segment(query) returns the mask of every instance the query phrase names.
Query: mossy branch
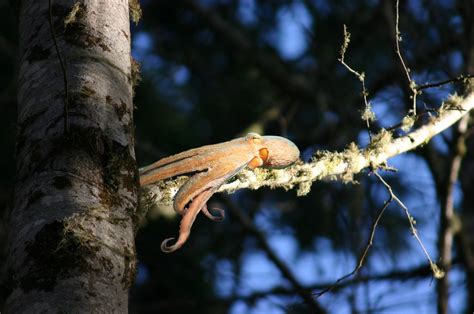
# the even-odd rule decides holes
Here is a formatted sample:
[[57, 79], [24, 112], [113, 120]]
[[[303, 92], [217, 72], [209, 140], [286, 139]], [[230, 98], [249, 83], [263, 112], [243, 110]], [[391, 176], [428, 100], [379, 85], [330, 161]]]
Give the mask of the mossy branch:
[[[474, 108], [474, 91], [464, 97], [455, 95], [446, 100], [438, 111], [438, 115], [431, 117], [426, 124], [396, 139], [391, 132], [383, 129], [378, 134], [374, 134], [371, 142], [366, 148], [360, 148], [354, 143], [349, 144], [345, 150], [341, 152], [318, 151], [311, 162], [305, 163], [300, 161], [291, 166], [284, 169], [266, 169], [258, 168], [254, 170], [244, 169], [230, 181], [220, 187], [218, 191], [231, 193], [242, 188], [257, 189], [267, 186], [271, 188], [283, 188], [287, 190], [297, 188], [298, 197], [304, 195], [310, 191], [312, 183], [319, 180], [340, 180], [346, 183], [352, 182], [354, 175], [369, 167], [374, 169], [386, 165], [388, 159], [416, 148], [429, 142], [431, 138], [445, 130]], [[187, 177], [182, 176], [175, 179], [168, 180], [142, 188], [141, 209], [146, 211], [156, 205], [171, 205], [174, 196], [178, 190], [186, 181]]]

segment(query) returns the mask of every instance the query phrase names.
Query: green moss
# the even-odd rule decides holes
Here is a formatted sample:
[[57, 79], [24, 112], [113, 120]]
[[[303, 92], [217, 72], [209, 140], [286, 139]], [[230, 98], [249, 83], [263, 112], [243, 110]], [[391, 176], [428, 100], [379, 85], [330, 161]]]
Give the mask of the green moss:
[[442, 114], [446, 111], [453, 110], [462, 110], [462, 108], [459, 104], [463, 101], [463, 97], [456, 94], [452, 94], [454, 95], [450, 95], [443, 103], [440, 109], [439, 108], [439, 113]]
[[[68, 136], [62, 136], [53, 140], [54, 149], [50, 153], [52, 156], [63, 155], [65, 150], [69, 155], [71, 154], [84, 156], [88, 161], [93, 169], [101, 172], [103, 185], [99, 194], [101, 205], [105, 208], [117, 207], [123, 203], [123, 196], [117, 192], [123, 189], [129, 191], [132, 195], [136, 195], [138, 188], [138, 173], [135, 160], [132, 154], [132, 150], [129, 145], [123, 145], [116, 141], [110, 140], [103, 132], [100, 128], [96, 128], [90, 127], [86, 128], [73, 125], [70, 129]], [[66, 182], [62, 179], [57, 179], [54, 185], [58, 188], [65, 187]], [[136, 208], [130, 208], [130, 216], [134, 222], [139, 219], [135, 217]]]
[[83, 48], [89, 48], [100, 47], [104, 51], [111, 51], [110, 47], [105, 43], [102, 37], [94, 35], [91, 29], [86, 26], [82, 21], [84, 18], [84, 14], [91, 13], [86, 11], [87, 7], [85, 4], [79, 5], [76, 4], [70, 8], [61, 7], [61, 11], [58, 11], [58, 16], [64, 21], [63, 26], [65, 30], [64, 37], [67, 42], [73, 45]]
[[139, 0], [129, 0], [129, 6], [130, 18], [135, 24], [139, 24], [138, 23], [141, 18], [142, 14], [142, 10], [140, 6]]
[[407, 115], [402, 119], [402, 123], [401, 128], [404, 132], [408, 132], [414, 125], [416, 121], [417, 117], [413, 115]]
[[253, 171], [258, 181], [262, 181], [273, 180], [277, 179], [277, 177], [276, 172], [268, 169], [262, 168], [257, 168], [253, 170]]
[[382, 150], [393, 140], [393, 133], [385, 129], [381, 129], [380, 132], [377, 133], [372, 136], [372, 140], [370, 144], [368, 145], [367, 150], [372, 150], [376, 153], [378, 153]]
[[131, 76], [129, 80], [132, 86], [133, 92], [135, 91], [135, 87], [138, 86], [138, 85], [142, 78], [141, 77], [141, 64], [136, 60], [132, 57], [131, 58]]
[[298, 197], [307, 195], [311, 190], [312, 182], [310, 181], [304, 181], [300, 183], [299, 184], [297, 190], [297, 195]]
[[[104, 169], [103, 176], [104, 182], [110, 190], [117, 190], [120, 184], [126, 189], [131, 192], [135, 190], [137, 186], [137, 181], [134, 175], [130, 175], [129, 172], [131, 169], [135, 169], [135, 159], [130, 154], [130, 150], [129, 146], [125, 146], [115, 141], [105, 142], [105, 150], [102, 157], [103, 171]], [[125, 169], [126, 175], [121, 171]]]
[[89, 242], [76, 235], [72, 230], [67, 227], [67, 223], [62, 221], [54, 221], [45, 225], [36, 235], [34, 240], [27, 244], [25, 250], [28, 255], [28, 263], [31, 267], [24, 277], [19, 278], [19, 286], [26, 292], [33, 290], [52, 291], [56, 285], [57, 280], [67, 277], [71, 273], [88, 270], [91, 266], [88, 262], [91, 256], [95, 255], [98, 249]]
[[136, 170], [136, 163], [134, 158], [131, 154], [131, 148], [127, 145], [123, 145], [116, 141], [111, 141], [108, 137], [104, 135], [102, 129], [90, 127], [85, 128], [77, 126], [71, 127], [67, 137], [61, 136], [53, 141], [54, 148], [51, 153], [53, 155], [62, 154], [62, 151], [66, 150], [70, 152], [78, 151], [87, 154], [95, 165], [96, 168], [102, 170], [102, 177], [105, 187], [102, 191], [103, 204], [113, 205], [121, 203], [120, 197], [116, 192], [122, 187], [131, 192], [137, 191], [138, 183], [138, 174]]
[[83, 9], [85, 6], [80, 2], [75, 2], [70, 11], [67, 15], [64, 20], [64, 27], [67, 28], [68, 26], [69, 25], [75, 22], [76, 22], [77, 17], [80, 13], [81, 9]]
[[369, 102], [362, 112], [361, 118], [365, 121], [372, 122], [376, 121], [376, 116], [372, 109], [371, 105]]
[[137, 254], [125, 254], [124, 259], [124, 271], [121, 282], [124, 289], [124, 290], [128, 290], [133, 284], [135, 281], [136, 276], [137, 272], [136, 262], [135, 255]]

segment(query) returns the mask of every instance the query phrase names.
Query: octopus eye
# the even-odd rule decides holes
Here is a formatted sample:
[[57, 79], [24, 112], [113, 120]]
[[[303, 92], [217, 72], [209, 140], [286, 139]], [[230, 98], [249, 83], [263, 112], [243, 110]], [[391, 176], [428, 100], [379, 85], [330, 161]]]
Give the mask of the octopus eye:
[[269, 152], [267, 148], [263, 148], [259, 150], [259, 155], [260, 157], [263, 161], [263, 163], [266, 163], [269, 157]]
[[246, 137], [247, 139], [247, 140], [251, 141], [255, 143], [261, 143], [262, 141], [262, 136], [258, 135], [260, 134], [254, 133], [248, 133]]

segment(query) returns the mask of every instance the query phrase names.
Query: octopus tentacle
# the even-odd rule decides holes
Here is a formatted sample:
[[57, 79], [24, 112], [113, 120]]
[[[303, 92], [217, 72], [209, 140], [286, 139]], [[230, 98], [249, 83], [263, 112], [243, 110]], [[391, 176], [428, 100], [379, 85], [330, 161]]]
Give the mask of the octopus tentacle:
[[161, 180], [182, 174], [199, 171], [203, 171], [207, 170], [211, 161], [217, 159], [230, 147], [238, 147], [246, 143], [241, 139], [236, 139], [227, 142], [199, 147], [164, 158], [150, 165], [140, 169], [140, 185], [144, 186]]
[[[187, 173], [194, 172], [204, 171], [207, 169], [208, 165], [202, 163], [200, 164], [196, 163], [197, 155], [192, 154], [184, 159], [179, 159], [174, 161], [174, 162], [162, 165], [158, 164], [158, 165], [153, 164], [147, 167], [140, 169], [140, 185], [142, 186], [146, 185], [175, 176]], [[206, 155], [204, 153], [204, 158]]]
[[204, 215], [210, 219], [214, 221], [221, 221], [225, 219], [225, 212], [223, 209], [217, 208], [215, 208], [211, 209], [218, 212], [218, 215], [213, 215], [209, 210], [207, 207], [207, 204], [205, 204], [201, 210]]
[[[217, 188], [247, 165], [248, 162], [242, 164], [242, 161], [238, 165], [230, 162], [215, 168], [211, 168], [206, 172], [196, 174], [187, 181], [179, 190], [175, 197], [173, 208], [178, 214], [183, 215], [189, 210], [185, 207], [205, 190], [211, 189], [215, 190]], [[207, 217], [213, 216], [206, 210], [203, 210]], [[210, 218], [214, 220], [216, 219]]]
[[198, 155], [206, 154], [206, 153], [214, 151], [224, 144], [229, 142], [225, 142], [223, 143], [213, 144], [191, 149], [180, 153], [163, 158], [150, 165], [147, 166], [140, 169], [140, 172], [146, 173], [155, 169], [178, 162], [194, 157]]
[[189, 207], [184, 214], [181, 221], [178, 239], [176, 241], [172, 246], [167, 244], [175, 238], [169, 238], [164, 240], [161, 244], [161, 250], [164, 252], [171, 252], [176, 250], [182, 247], [189, 237], [191, 230], [193, 224], [197, 215], [206, 205], [206, 203], [216, 190], [215, 188], [202, 191], [199, 195], [194, 198]]

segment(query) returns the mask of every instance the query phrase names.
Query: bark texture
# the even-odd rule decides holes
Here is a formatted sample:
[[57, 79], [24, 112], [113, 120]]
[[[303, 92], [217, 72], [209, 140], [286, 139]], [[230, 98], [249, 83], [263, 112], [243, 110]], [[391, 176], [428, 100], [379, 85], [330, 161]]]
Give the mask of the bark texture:
[[[128, 291], [135, 278], [135, 256], [134, 233], [136, 224], [137, 192], [137, 177], [133, 138], [133, 131], [129, 11], [128, 0], [67, 1], [55, 0], [50, 8], [47, 1], [23, 0], [19, 6], [20, 62], [18, 102], [17, 178], [14, 209], [11, 214], [7, 253], [6, 274], [8, 286], [5, 313], [65, 312], [70, 313], [113, 313], [126, 312], [128, 307]], [[62, 70], [49, 25], [50, 12], [60, 52], [66, 63], [69, 97], [67, 116], [64, 109], [65, 88]], [[68, 124], [67, 133], [64, 124], [66, 117]]]

